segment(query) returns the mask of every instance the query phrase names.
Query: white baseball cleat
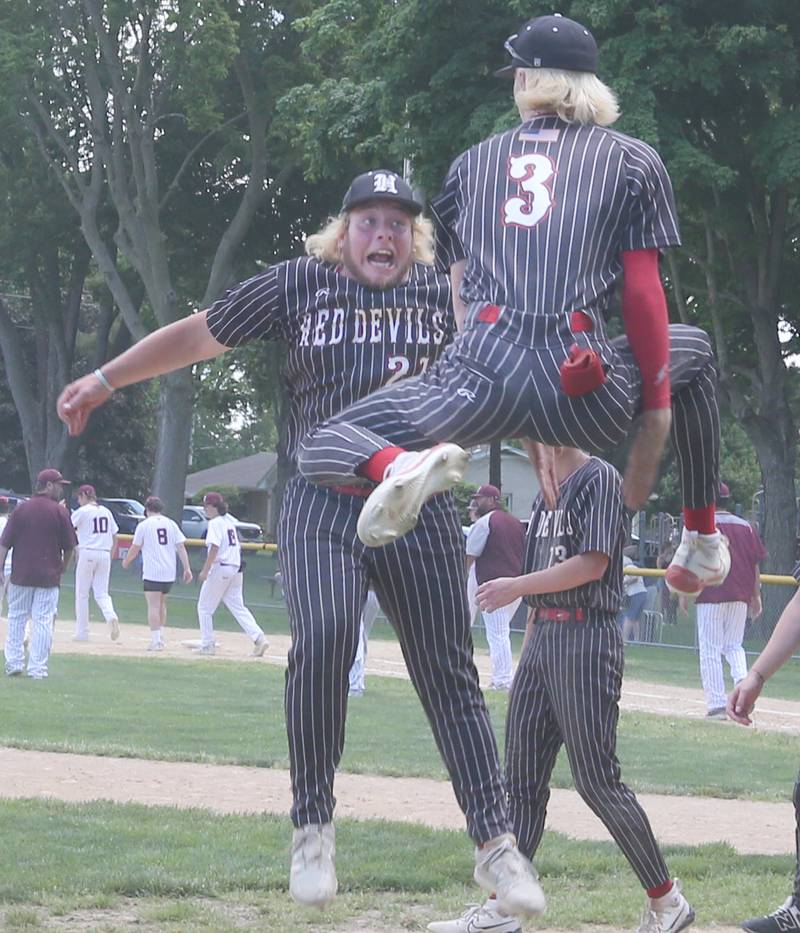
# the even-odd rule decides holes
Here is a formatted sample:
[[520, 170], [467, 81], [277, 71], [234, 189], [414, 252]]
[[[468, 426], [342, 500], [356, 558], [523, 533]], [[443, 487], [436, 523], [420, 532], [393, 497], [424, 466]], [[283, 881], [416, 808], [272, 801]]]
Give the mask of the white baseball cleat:
[[501, 912], [498, 907], [496, 899], [488, 899], [483, 905], [472, 905], [461, 917], [447, 921], [436, 921], [428, 924], [427, 929], [431, 933], [484, 933], [521, 933], [521, 928], [517, 919]]
[[474, 879], [486, 892], [496, 894], [497, 908], [507, 916], [528, 916], [542, 914], [546, 907], [546, 900], [531, 862], [520, 853], [513, 834], [506, 833], [475, 849], [476, 866], [474, 872]]
[[269, 645], [268, 639], [263, 633], [255, 640], [252, 654], [256, 657], [263, 657]]
[[293, 900], [302, 905], [323, 908], [333, 901], [338, 889], [334, 863], [335, 855], [335, 830], [332, 823], [310, 824], [293, 830], [289, 891]]
[[693, 909], [682, 894], [679, 881], [675, 878], [672, 890], [660, 898], [649, 898], [643, 916], [636, 933], [677, 933], [691, 925], [696, 917]]
[[202, 645], [191, 649], [194, 654], [206, 656], [214, 656], [216, 652], [215, 645], [208, 645], [204, 646]]
[[731, 560], [727, 538], [718, 531], [711, 534], [703, 534], [683, 528], [681, 541], [665, 574], [665, 583], [670, 591], [679, 595], [696, 596], [707, 586], [716, 586], [722, 583], [730, 572]]
[[448, 490], [461, 480], [470, 455], [456, 444], [444, 443], [421, 452], [402, 452], [387, 469], [383, 480], [365, 501], [357, 525], [357, 535], [363, 543], [371, 547], [382, 547], [397, 540], [415, 527], [421, 507], [429, 497]]
[[118, 641], [120, 634], [119, 621], [117, 617], [113, 617], [109, 620], [110, 632], [110, 637], [112, 641]]

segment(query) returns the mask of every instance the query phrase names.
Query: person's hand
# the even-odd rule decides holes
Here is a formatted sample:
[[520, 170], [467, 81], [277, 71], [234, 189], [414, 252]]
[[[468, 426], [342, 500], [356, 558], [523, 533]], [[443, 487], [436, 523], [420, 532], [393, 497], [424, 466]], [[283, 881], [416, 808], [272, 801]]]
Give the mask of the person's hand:
[[681, 594], [678, 598], [678, 605], [680, 610], [683, 614], [688, 615], [689, 611], [689, 599], [687, 595]]
[[188, 568], [184, 570], [182, 579], [185, 584], [191, 583], [193, 578], [192, 570]]
[[762, 690], [764, 685], [762, 678], [757, 674], [751, 671], [735, 686], [728, 699], [726, 711], [729, 718], [742, 725], [751, 725], [752, 721], [749, 717]]
[[639, 509], [645, 504], [657, 480], [659, 468], [666, 442], [670, 432], [672, 415], [670, 408], [646, 410], [639, 416], [637, 432], [630, 449], [623, 482], [623, 494], [625, 506], [630, 509]]
[[500, 577], [480, 585], [476, 593], [476, 602], [480, 610], [490, 612], [509, 604], [518, 598], [519, 594], [516, 590], [517, 578], [509, 577]]
[[761, 595], [760, 593], [752, 597], [749, 606], [749, 616], [751, 620], [755, 620], [762, 614], [763, 610]]
[[535, 470], [545, 504], [548, 510], [555, 510], [557, 506], [559, 491], [555, 467], [554, 449], [552, 447], [528, 438], [523, 438], [522, 443]]
[[111, 394], [93, 374], [88, 374], [64, 387], [57, 401], [56, 408], [58, 416], [68, 426], [68, 433], [72, 436], [78, 436], [85, 428], [90, 414], [93, 410], [106, 402]]
[[208, 571], [204, 568], [199, 573], [197, 578], [199, 582], [204, 583], [208, 576]]

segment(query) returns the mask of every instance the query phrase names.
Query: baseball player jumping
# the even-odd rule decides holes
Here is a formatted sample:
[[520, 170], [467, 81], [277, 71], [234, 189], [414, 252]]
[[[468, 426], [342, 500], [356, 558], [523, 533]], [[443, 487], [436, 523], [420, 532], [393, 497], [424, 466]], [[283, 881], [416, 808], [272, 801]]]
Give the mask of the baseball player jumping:
[[[544, 830], [551, 774], [561, 745], [565, 746], [576, 789], [616, 841], [649, 896], [637, 933], [676, 933], [693, 923], [694, 913], [668, 871], [648, 819], [633, 793], [622, 781], [616, 753], [616, 734], [624, 658], [623, 640], [616, 619], [622, 600], [622, 551], [626, 533], [620, 474], [606, 462], [571, 447], [555, 450], [555, 478], [559, 485], [557, 509], [548, 508], [541, 493], [534, 502], [527, 538], [524, 574], [516, 577], [500, 577], [481, 584], [477, 596], [481, 610], [494, 611], [523, 597], [531, 608], [524, 647], [511, 692], [507, 718], [505, 765], [512, 822], [522, 852], [533, 859]], [[519, 922], [491, 898], [459, 919], [428, 924], [431, 933], [520, 933]]]
[[[515, 436], [598, 451], [619, 444], [639, 417], [624, 480], [626, 506], [639, 507], [652, 489], [670, 426], [678, 460], [684, 504], [685, 533], [665, 577], [672, 590], [689, 595], [722, 581], [730, 568], [726, 544], [714, 525], [720, 434], [714, 359], [707, 334], [691, 326], [670, 325], [659, 270], [659, 251], [680, 243], [671, 183], [660, 157], [649, 145], [608, 128], [619, 116], [615, 94], [596, 77], [597, 46], [589, 30], [558, 14], [531, 20], [505, 43], [512, 62], [499, 73], [514, 76], [514, 93], [522, 124], [470, 148], [456, 159], [434, 204], [440, 260], [450, 269], [457, 313], [464, 319], [463, 333], [423, 375], [362, 400], [313, 431], [301, 444], [298, 466], [309, 481], [337, 485], [365, 478], [380, 484], [362, 511], [358, 533], [369, 546], [382, 546], [409, 531], [426, 496], [446, 488], [461, 474], [467, 455], [460, 447]], [[606, 316], [613, 291], [624, 273], [621, 296], [625, 336], [612, 341], [606, 335]], [[456, 441], [431, 449], [431, 443]]]
[[197, 607], [202, 644], [194, 651], [204, 655], [214, 655], [216, 649], [213, 625], [213, 615], [221, 600], [253, 643], [253, 656], [262, 658], [268, 646], [268, 640], [243, 600], [243, 579], [241, 549], [235, 522], [228, 514], [228, 506], [223, 496], [217, 492], [209, 492], [204, 496], [203, 505], [206, 516], [209, 520], [206, 536], [207, 558], [197, 578], [202, 584]]
[[[287, 670], [286, 711], [293, 799], [291, 815], [294, 826], [289, 891], [297, 902], [322, 907], [336, 895], [333, 781], [344, 745], [349, 671], [355, 656], [361, 614], [371, 585], [396, 631], [412, 681], [425, 709], [476, 848], [475, 880], [485, 889], [496, 890], [501, 904], [515, 914], [540, 913], [545, 900], [529, 861], [522, 857], [511, 834], [496, 745], [473, 661], [466, 592], [463, 532], [451, 495], [433, 497], [421, 510], [415, 532], [380, 551], [363, 546], [355, 531], [368, 483], [362, 477], [333, 489], [311, 484], [298, 474], [286, 485], [279, 526], [279, 557], [292, 634]], [[340, 215], [306, 241], [307, 256], [279, 263], [233, 288], [209, 309], [155, 332], [101, 369], [65, 388], [57, 407], [73, 434], [81, 431], [91, 410], [109, 399], [109, 386], [120, 387], [216, 356], [247, 341], [284, 339], [288, 349], [283, 375], [289, 401], [287, 455], [296, 461], [299, 439], [327, 417], [388, 383], [427, 369], [443, 350], [454, 329], [449, 280], [433, 271], [432, 229], [410, 187], [392, 171], [376, 170], [358, 176], [347, 190]]]
[[118, 618], [108, 591], [111, 566], [111, 556], [118, 528], [116, 521], [108, 509], [98, 503], [95, 488], [89, 484], [83, 484], [77, 491], [78, 508], [70, 516], [78, 541], [78, 554], [75, 578], [75, 600], [76, 626], [73, 641], [89, 641], [89, 594], [91, 589], [96, 603], [109, 627], [111, 640], [116, 641], [120, 633]]

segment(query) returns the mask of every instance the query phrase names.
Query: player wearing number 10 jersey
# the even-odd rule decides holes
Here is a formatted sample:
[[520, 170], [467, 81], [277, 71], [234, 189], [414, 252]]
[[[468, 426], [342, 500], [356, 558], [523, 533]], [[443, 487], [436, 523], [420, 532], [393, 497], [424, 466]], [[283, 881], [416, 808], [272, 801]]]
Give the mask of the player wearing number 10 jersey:
[[91, 588], [97, 604], [110, 628], [111, 640], [117, 640], [119, 636], [118, 618], [108, 591], [111, 563], [111, 555], [118, 526], [111, 512], [104, 506], [97, 503], [95, 488], [89, 484], [84, 484], [76, 491], [79, 507], [71, 515], [72, 524], [75, 529], [79, 546], [75, 582], [75, 600], [76, 626], [73, 640], [78, 641], [89, 641], [89, 593]]

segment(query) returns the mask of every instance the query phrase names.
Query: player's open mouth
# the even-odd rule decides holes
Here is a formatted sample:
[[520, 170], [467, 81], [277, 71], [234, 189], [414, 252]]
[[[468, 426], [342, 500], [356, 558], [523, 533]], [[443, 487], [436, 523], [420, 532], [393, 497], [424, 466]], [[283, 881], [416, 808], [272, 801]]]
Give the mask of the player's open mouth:
[[380, 267], [384, 269], [391, 269], [395, 264], [395, 257], [390, 251], [378, 251], [367, 255], [367, 259], [370, 264], [371, 265]]

